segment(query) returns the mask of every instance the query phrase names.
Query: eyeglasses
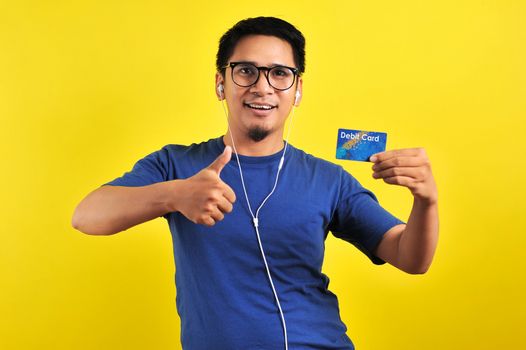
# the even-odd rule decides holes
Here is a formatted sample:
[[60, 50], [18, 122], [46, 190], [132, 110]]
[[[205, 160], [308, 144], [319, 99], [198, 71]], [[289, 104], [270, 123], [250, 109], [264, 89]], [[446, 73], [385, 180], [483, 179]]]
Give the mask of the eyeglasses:
[[283, 91], [292, 87], [298, 74], [298, 68], [283, 66], [263, 67], [265, 66], [258, 67], [251, 63], [245, 62], [231, 62], [223, 68], [231, 67], [231, 74], [233, 82], [237, 85], [243, 87], [248, 87], [257, 83], [259, 79], [261, 71], [266, 71], [265, 76], [270, 86], [277, 90]]

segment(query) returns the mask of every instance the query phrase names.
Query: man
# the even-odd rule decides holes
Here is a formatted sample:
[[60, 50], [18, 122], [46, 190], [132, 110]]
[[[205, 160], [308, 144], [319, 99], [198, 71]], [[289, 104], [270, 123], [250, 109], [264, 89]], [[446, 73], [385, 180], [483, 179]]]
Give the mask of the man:
[[[438, 236], [437, 192], [429, 161], [423, 149], [405, 149], [382, 152], [372, 157], [374, 177], [410, 189], [414, 197], [414, 204], [406, 225], [378, 205], [376, 197], [341, 167], [307, 154], [283, 141], [284, 125], [290, 110], [301, 103], [302, 77], [305, 67], [303, 35], [289, 23], [269, 16], [240, 21], [221, 38], [217, 59], [216, 92], [219, 99], [227, 103], [229, 128], [224, 136], [188, 146], [168, 145], [138, 161], [132, 170], [89, 194], [78, 206], [73, 216], [73, 227], [88, 234], [109, 235], [160, 216], [167, 219], [172, 235], [176, 269], [177, 305], [182, 327], [181, 338], [184, 349], [322, 349], [355, 349], [339, 316], [337, 297], [328, 290], [329, 279], [321, 273], [324, 251], [324, 241], [329, 231], [355, 245], [376, 264], [387, 262], [408, 273], [417, 274], [426, 272], [433, 258]], [[232, 146], [238, 151], [232, 158]]]

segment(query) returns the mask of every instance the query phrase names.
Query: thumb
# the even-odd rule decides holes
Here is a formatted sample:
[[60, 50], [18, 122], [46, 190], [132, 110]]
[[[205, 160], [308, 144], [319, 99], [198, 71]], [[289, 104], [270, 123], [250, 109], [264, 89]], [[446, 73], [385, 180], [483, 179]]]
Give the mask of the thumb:
[[232, 153], [232, 149], [230, 146], [226, 146], [223, 152], [219, 157], [214, 160], [214, 162], [209, 165], [208, 168], [214, 171], [219, 175], [221, 171], [228, 162], [230, 161]]

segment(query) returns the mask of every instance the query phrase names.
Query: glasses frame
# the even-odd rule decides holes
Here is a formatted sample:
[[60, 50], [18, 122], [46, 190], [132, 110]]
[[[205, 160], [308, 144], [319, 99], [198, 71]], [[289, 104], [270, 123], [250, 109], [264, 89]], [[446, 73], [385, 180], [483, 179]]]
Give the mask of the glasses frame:
[[[231, 76], [233, 83], [241, 87], [249, 87], [254, 85], [258, 82], [261, 75], [261, 71], [263, 71], [269, 86], [276, 90], [283, 91], [290, 89], [296, 81], [296, 77], [299, 76], [299, 69], [292, 67], [282, 65], [278, 65], [270, 67], [262, 66], [257, 66], [250, 62], [240, 61], [235, 62], [230, 62], [222, 68], [225, 69], [231, 67]], [[255, 67], [258, 71], [258, 76], [254, 83], [247, 85], [241, 85], [235, 82], [234, 78], [233, 73], [234, 68], [240, 64], [249, 64]], [[276, 87], [272, 85], [269, 78], [269, 71], [276, 68], [285, 68], [290, 69], [293, 73], [293, 79], [291, 84], [289, 87], [282, 89]]]

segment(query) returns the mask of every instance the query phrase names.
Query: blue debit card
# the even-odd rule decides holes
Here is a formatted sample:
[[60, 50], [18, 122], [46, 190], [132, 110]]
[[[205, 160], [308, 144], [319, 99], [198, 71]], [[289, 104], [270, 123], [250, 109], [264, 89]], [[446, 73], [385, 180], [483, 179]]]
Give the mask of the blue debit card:
[[339, 129], [338, 133], [336, 155], [336, 159], [342, 159], [360, 161], [369, 161], [369, 157], [376, 153], [383, 152], [386, 148], [387, 134], [382, 132], [375, 132], [359, 130], [345, 129]]

